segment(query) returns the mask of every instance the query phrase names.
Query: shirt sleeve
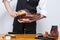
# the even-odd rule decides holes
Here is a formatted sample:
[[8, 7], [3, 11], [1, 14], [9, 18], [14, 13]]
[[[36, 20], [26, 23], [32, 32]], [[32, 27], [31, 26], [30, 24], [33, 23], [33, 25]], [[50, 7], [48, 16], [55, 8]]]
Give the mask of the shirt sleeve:
[[36, 9], [37, 9], [37, 13], [39, 13], [45, 16], [48, 16], [46, 15], [47, 13], [46, 8], [47, 0], [40, 0]]

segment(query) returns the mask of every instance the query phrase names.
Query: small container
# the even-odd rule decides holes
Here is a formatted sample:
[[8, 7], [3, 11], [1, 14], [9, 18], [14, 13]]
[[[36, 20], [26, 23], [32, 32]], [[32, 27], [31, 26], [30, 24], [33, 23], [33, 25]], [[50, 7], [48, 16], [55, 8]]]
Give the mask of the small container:
[[11, 36], [8, 34], [6, 34], [4, 38], [6, 40], [11, 40]]
[[7, 34], [2, 38], [5, 40], [16, 40], [16, 36], [15, 35]]

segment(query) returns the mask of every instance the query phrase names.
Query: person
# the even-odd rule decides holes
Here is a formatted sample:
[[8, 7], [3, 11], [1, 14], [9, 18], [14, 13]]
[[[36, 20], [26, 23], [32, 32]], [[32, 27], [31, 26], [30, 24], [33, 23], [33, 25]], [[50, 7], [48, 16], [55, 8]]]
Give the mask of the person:
[[[46, 13], [45, 8], [46, 4], [46, 0], [17, 0], [17, 2], [16, 11], [13, 11], [9, 4], [10, 3], [6, 0], [3, 0], [3, 2], [6, 8], [10, 15], [14, 18], [13, 27], [13, 32], [19, 34], [25, 34], [23, 33], [30, 34], [36, 34], [36, 20], [33, 21], [29, 20], [32, 22], [28, 23], [21, 23], [17, 21], [18, 16], [17, 18], [18, 15], [17, 14], [18, 11], [26, 9], [31, 13], [40, 13], [39, 18], [38, 16], [38, 20], [40, 17], [42, 19], [46, 17]], [[24, 22], [24, 21], [23, 20], [23, 22]]]

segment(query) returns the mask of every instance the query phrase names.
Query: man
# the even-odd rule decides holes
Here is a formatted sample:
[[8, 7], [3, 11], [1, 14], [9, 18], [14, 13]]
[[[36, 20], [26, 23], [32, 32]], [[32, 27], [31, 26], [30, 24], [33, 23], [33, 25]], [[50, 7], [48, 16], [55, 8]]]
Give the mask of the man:
[[[47, 12], [43, 9], [45, 9], [46, 0], [18, 0], [17, 2], [16, 11], [13, 11], [10, 6], [7, 0], [3, 0], [5, 6], [7, 10], [12, 17], [14, 17], [13, 30], [14, 33], [25, 34], [23, 33], [30, 34], [36, 34], [36, 20], [33, 21], [29, 20], [32, 22], [28, 23], [22, 23], [17, 21], [17, 17], [18, 19], [17, 15], [17, 11], [26, 9], [31, 13], [40, 13], [39, 18], [38, 16], [38, 20], [40, 17], [41, 19], [46, 17], [45, 13]], [[24, 22], [24, 21], [23, 20], [23, 22]]]

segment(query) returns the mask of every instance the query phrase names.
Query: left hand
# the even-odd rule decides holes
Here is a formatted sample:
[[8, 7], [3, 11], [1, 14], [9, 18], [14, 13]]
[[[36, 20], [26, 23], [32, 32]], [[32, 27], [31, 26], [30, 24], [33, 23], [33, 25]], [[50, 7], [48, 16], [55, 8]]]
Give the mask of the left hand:
[[25, 19], [26, 18], [20, 19], [18, 19], [18, 22], [23, 23], [30, 23], [35, 21], [38, 20], [45, 18], [45, 16], [40, 14], [36, 15], [34, 15], [30, 14], [32, 15], [26, 15], [33, 18], [31, 21], [29, 18]]
[[30, 23], [34, 21], [36, 20], [25, 19], [21, 19], [19, 20], [18, 18], [18, 22], [23, 23]]

